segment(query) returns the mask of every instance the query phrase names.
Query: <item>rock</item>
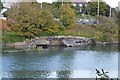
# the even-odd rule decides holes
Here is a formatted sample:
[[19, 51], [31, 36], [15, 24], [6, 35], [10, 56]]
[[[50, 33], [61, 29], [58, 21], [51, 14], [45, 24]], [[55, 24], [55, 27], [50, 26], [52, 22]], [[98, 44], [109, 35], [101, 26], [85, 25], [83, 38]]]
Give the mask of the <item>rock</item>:
[[35, 49], [42, 46], [62, 46], [60, 45], [65, 46], [80, 46], [92, 44], [101, 45], [112, 44], [112, 42], [95, 42], [93, 39], [89, 38], [82, 37], [70, 36], [57, 36], [53, 37], [39, 37], [38, 39], [38, 37], [34, 39], [29, 40], [27, 39], [23, 42], [18, 42], [14, 43], [14, 47], [16, 48], [25, 49]]

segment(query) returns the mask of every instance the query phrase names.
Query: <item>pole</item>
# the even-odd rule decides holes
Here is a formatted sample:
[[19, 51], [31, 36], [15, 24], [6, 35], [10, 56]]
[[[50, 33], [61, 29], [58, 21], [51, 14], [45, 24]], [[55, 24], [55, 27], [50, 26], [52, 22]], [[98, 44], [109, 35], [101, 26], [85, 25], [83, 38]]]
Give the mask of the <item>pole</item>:
[[85, 4], [85, 20], [86, 18], [86, 2]]
[[[112, 13], [111, 9], [111, 6], [110, 7], [110, 12], [109, 17], [111, 17], [111, 11]], [[110, 0], [110, 5], [111, 5], [111, 1]]]
[[42, 1], [41, 3], [41, 10], [42, 8]]
[[63, 5], [63, 0], [62, 1], [62, 7]]
[[98, 1], [98, 17], [99, 15], [99, 0]]
[[110, 8], [110, 12], [109, 17], [111, 17], [111, 11], [112, 13], [111, 8], [110, 6]]

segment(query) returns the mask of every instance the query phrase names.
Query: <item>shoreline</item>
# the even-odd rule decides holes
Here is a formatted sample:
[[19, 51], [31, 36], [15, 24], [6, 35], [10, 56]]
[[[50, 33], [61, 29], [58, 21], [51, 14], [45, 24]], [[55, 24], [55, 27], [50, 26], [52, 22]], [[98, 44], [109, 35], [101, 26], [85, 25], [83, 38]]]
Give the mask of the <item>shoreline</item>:
[[34, 52], [38, 51], [42, 51], [47, 50], [53, 48], [65, 48], [69, 49], [74, 48], [78, 48], [82, 49], [92, 47], [100, 47], [111, 46], [116, 45], [118, 48], [119, 44], [120, 43], [114, 43], [110, 44], [103, 44], [105, 45], [101, 44], [103, 45], [98, 44], [100, 45], [96, 44], [92, 44], [80, 46], [67, 47], [65, 46], [49, 46], [46, 48], [41, 48], [43, 47], [31, 49], [19, 49], [12, 46], [7, 46], [3, 47], [2, 53], [16, 53], [19, 52], [17, 53], [25, 52], [29, 52], [33, 51], [31, 52], [35, 51]]
[[55, 36], [53, 37], [39, 37], [38, 39], [38, 37], [34, 39], [27, 39], [21, 42], [2, 42], [2, 47], [9, 46], [20, 49], [34, 49], [47, 47], [52, 46], [59, 46], [72, 47], [77, 46], [78, 47], [86, 45], [99, 45], [103, 46], [101, 45], [116, 44], [120, 44], [120, 42], [114, 42], [116, 41], [112, 42], [108, 41], [104, 42], [106, 41], [102, 42], [93, 40], [95, 39], [82, 37], [70, 36]]
[[[100, 42], [96, 41], [93, 43], [89, 45], [102, 45], [100, 46], [105, 45], [114, 44], [112, 45], [116, 44], [120, 44], [120, 42]], [[1, 44], [2, 47], [7, 47], [8, 46], [13, 47], [15, 43], [17, 43], [21, 43], [19, 42], [12, 43], [14, 42], [2, 42], [2, 46]], [[55, 46], [64, 46], [62, 45], [52, 45]], [[77, 47], [79, 47], [78, 45]]]

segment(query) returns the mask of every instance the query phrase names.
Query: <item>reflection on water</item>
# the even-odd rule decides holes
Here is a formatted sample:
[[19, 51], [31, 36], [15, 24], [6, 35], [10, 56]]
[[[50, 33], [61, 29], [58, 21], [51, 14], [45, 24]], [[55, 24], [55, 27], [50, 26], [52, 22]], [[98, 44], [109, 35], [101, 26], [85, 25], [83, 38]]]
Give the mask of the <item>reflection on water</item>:
[[[3, 53], [2, 58], [2, 66], [3, 72], [2, 70], [3, 76], [3, 78], [91, 78], [95, 77], [95, 69], [103, 69], [109, 72], [109, 76], [114, 78], [118, 77], [118, 53], [117, 45], [110, 45], [106, 46], [94, 46], [76, 47], [70, 47], [52, 47], [45, 50], [38, 51], [24, 52], [5, 53]], [[5, 50], [7, 49], [2, 49]]]

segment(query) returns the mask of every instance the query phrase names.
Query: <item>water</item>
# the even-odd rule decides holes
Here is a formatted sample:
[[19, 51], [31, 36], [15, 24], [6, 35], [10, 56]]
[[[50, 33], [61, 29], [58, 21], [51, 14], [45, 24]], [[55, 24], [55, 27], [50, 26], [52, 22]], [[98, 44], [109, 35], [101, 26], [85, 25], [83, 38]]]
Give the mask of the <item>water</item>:
[[[94, 78], [96, 77], [95, 73], [95, 69], [103, 69], [109, 72], [108, 76], [109, 75], [112, 78], [117, 78], [118, 76], [118, 53], [117, 45], [109, 45], [105, 46], [94, 46], [76, 47], [67, 48], [65, 47], [52, 47], [44, 50], [38, 51], [21, 52], [5, 53], [2, 54], [2, 77], [5, 78]], [[5, 50], [7, 49], [2, 49]]]

